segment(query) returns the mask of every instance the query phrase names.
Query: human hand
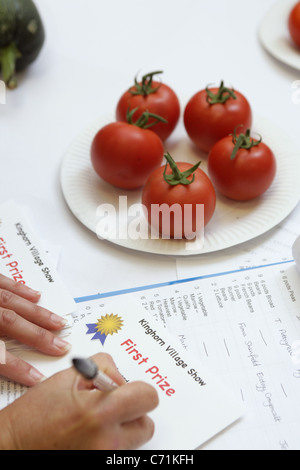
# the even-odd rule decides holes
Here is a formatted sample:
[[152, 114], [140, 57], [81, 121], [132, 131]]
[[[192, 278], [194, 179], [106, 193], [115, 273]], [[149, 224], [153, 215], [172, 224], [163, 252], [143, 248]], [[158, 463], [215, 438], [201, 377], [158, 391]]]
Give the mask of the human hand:
[[49, 379], [29, 390], [20, 398], [0, 412], [0, 449], [17, 450], [131, 450], [136, 449], [152, 438], [154, 431], [154, 422], [146, 415], [158, 405], [158, 396], [156, 390], [151, 386], [142, 382], [133, 382], [126, 385], [109, 355], [100, 353], [92, 358], [99, 368], [114, 380], [119, 386], [116, 390], [106, 393], [92, 389], [92, 384], [78, 375], [74, 368], [68, 370], [55, 375]]
[[[15, 339], [26, 345], [33, 347], [39, 351], [52, 356], [60, 356], [66, 353], [70, 347], [68, 343], [54, 334], [62, 329], [65, 325], [64, 319], [49, 311], [36, 305], [40, 298], [41, 294], [0, 274], [0, 336], [6, 336], [10, 338]], [[44, 377], [39, 371], [24, 361], [6, 351], [6, 364], [0, 366], [0, 375], [30, 387], [41, 381]]]

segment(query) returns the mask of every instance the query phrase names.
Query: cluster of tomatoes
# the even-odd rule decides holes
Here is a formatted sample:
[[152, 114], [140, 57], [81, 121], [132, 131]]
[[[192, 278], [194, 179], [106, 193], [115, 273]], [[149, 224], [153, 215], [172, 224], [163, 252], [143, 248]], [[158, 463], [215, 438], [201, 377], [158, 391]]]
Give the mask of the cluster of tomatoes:
[[295, 45], [299, 48], [300, 48], [300, 2], [297, 2], [293, 7], [291, 11], [290, 12], [288, 20], [288, 27], [290, 35]]
[[[174, 221], [169, 228], [171, 237], [182, 236], [188, 238], [202, 229], [197, 219], [197, 205], [204, 205], [204, 226], [208, 223], [214, 214], [216, 206], [216, 191], [232, 199], [243, 201], [257, 197], [266, 191], [273, 182], [276, 171], [276, 160], [270, 148], [259, 139], [252, 138], [250, 132], [252, 121], [252, 112], [248, 101], [240, 92], [225, 87], [222, 81], [220, 87], [203, 89], [195, 94], [186, 105], [183, 118], [186, 132], [195, 146], [208, 154], [208, 174], [199, 168], [200, 162], [195, 165], [183, 162], [175, 162], [170, 154], [165, 152], [164, 143], [176, 127], [180, 118], [180, 105], [177, 95], [169, 86], [154, 79], [155, 75], [163, 72], [155, 72], [145, 75], [120, 97], [116, 110], [116, 121], [101, 128], [94, 138], [91, 149], [91, 160], [96, 173], [104, 180], [112, 185], [126, 190], [142, 188], [142, 204], [146, 207], [150, 226], [154, 223], [151, 219], [151, 207], [166, 204], [169, 208], [178, 203], [182, 209], [182, 227], [175, 227]], [[163, 221], [160, 219], [157, 229], [163, 235]], [[189, 207], [189, 215], [185, 217], [185, 207]], [[165, 157], [167, 164], [161, 165]]]

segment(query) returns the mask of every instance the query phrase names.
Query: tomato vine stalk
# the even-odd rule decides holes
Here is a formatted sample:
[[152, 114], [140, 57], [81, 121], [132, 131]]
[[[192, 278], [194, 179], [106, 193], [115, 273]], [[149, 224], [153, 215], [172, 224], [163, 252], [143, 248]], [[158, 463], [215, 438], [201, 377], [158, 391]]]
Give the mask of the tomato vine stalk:
[[[154, 126], [160, 122], [167, 124], [168, 122], [166, 119], [156, 114], [152, 113], [148, 111], [143, 112], [139, 118], [135, 121], [133, 121], [133, 117], [135, 113], [139, 108], [138, 107], [131, 110], [129, 108], [127, 111], [127, 122], [132, 125], [145, 129], [148, 129]], [[149, 122], [150, 117], [151, 118], [155, 119], [155, 120], [149, 123]]]
[[153, 77], [156, 75], [163, 73], [162, 71], [156, 71], [147, 74], [142, 77], [142, 80], [140, 84], [135, 77], [135, 84], [134, 88], [129, 89], [129, 92], [133, 95], [141, 95], [146, 97], [147, 96], [151, 94], [155, 93], [159, 90], [160, 86], [156, 87], [153, 87]]
[[206, 89], [207, 97], [207, 102], [211, 105], [213, 105], [219, 103], [224, 104], [227, 100], [231, 98], [233, 99], [237, 99], [237, 97], [233, 89], [228, 88], [224, 86], [224, 82], [222, 80], [220, 86], [218, 89], [217, 93], [213, 93], [208, 87], [207, 85]]
[[232, 141], [234, 145], [234, 148], [230, 158], [232, 160], [234, 160], [239, 149], [249, 149], [253, 147], [257, 146], [262, 142], [262, 138], [263, 137], [259, 136], [259, 140], [255, 140], [250, 136], [251, 130], [247, 129], [245, 134], [240, 133], [237, 137], [236, 130], [237, 129], [235, 129], [232, 135]]
[[[181, 172], [172, 157], [169, 152], [164, 155], [167, 161], [163, 175], [165, 180], [169, 185], [174, 186], [179, 185], [177, 184], [189, 185], [193, 183], [195, 179], [195, 172], [200, 165], [201, 161], [189, 169], [183, 172]], [[166, 174], [168, 163], [172, 171], [172, 174]], [[192, 175], [193, 175], [192, 180], [187, 178]]]

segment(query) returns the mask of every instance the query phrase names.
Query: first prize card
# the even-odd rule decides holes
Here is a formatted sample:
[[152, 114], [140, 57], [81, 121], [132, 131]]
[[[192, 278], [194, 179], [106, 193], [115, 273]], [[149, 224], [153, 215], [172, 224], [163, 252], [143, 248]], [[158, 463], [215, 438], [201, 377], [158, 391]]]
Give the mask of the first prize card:
[[76, 305], [73, 298], [67, 290], [50, 258], [46, 252], [40, 241], [35, 234], [28, 219], [22, 209], [12, 201], [0, 205], [0, 273], [12, 279], [16, 282], [26, 285], [42, 293], [39, 305], [59, 315], [63, 315], [70, 314], [76, 310]]
[[158, 408], [151, 414], [155, 424], [155, 434], [151, 441], [142, 448], [146, 450], [163, 450], [196, 449], [240, 418], [244, 411], [239, 404], [239, 400], [204, 369], [198, 359], [188, 356], [178, 341], [174, 338], [141, 308], [135, 299], [128, 294], [101, 300], [87, 300], [76, 305], [67, 292], [51, 262], [36, 238], [28, 221], [18, 206], [12, 203], [0, 205], [0, 272], [18, 282], [22, 282], [41, 292], [44, 306], [59, 314], [76, 311], [69, 341], [72, 346], [71, 352], [61, 358], [48, 358], [39, 352], [25, 349], [19, 352], [20, 357], [34, 365], [47, 377], [71, 366], [73, 357], [87, 357], [103, 352], [111, 355], [126, 382], [141, 380], [150, 383], [157, 391], [160, 402]]
[[68, 359], [70, 365], [72, 357], [87, 357], [101, 352], [110, 353], [126, 382], [143, 381], [152, 385], [157, 391], [159, 398], [159, 406], [152, 414], [156, 430], [153, 438], [143, 449], [148, 450], [168, 450], [185, 449], [194, 450], [240, 418], [244, 411], [239, 404], [240, 400], [229, 391], [203, 368], [199, 360], [188, 355], [177, 339], [173, 337], [157, 322], [142, 309], [134, 297], [127, 294], [112, 298], [97, 300], [89, 300], [79, 304], [78, 317], [74, 324], [70, 338], [72, 349]]

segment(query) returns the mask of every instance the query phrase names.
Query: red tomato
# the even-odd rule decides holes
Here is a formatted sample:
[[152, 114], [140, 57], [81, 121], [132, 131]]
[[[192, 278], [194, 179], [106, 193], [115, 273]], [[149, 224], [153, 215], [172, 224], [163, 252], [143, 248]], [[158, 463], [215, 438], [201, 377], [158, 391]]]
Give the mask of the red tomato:
[[[145, 111], [158, 115], [165, 119], [168, 123], [158, 123], [150, 129], [157, 134], [163, 141], [169, 137], [177, 125], [180, 115], [180, 106], [179, 101], [174, 91], [168, 86], [162, 83], [153, 80], [153, 76], [163, 72], [154, 72], [144, 76], [139, 84], [135, 79], [135, 85], [122, 95], [117, 105], [116, 114], [117, 121], [127, 121], [127, 112], [133, 109], [138, 108], [135, 115], [137, 118]], [[150, 120], [149, 123], [154, 122]]]
[[97, 174], [108, 183], [123, 189], [135, 189], [143, 186], [150, 173], [156, 168], [161, 165], [164, 153], [164, 149], [162, 141], [155, 133], [150, 130], [141, 128], [129, 123], [121, 122], [114, 122], [103, 127], [96, 135], [93, 141], [91, 149], [91, 158], [92, 164]]
[[299, 47], [300, 47], [300, 2], [297, 2], [291, 11], [288, 20], [288, 26], [291, 37], [294, 43]]
[[186, 107], [184, 113], [184, 122], [186, 130], [190, 138], [196, 146], [205, 152], [209, 152], [213, 145], [222, 138], [233, 132], [236, 126], [243, 124], [247, 130], [252, 125], [252, 112], [249, 103], [245, 97], [237, 91], [223, 87], [224, 86], [222, 81], [220, 87], [203, 90], [197, 93], [191, 98]]
[[[214, 186], [220, 193], [232, 199], [240, 201], [245, 201], [256, 198], [264, 193], [271, 185], [274, 179], [276, 172], [276, 162], [275, 157], [271, 149], [264, 143], [251, 138], [249, 129], [245, 135], [241, 134], [237, 137], [228, 136], [217, 142], [211, 150], [208, 157], [208, 172]], [[239, 142], [243, 147], [239, 146]]]
[[[170, 165], [167, 167], [163, 166], [155, 170], [148, 179], [143, 189], [142, 198], [142, 202], [147, 214], [149, 225], [165, 238], [181, 238], [193, 239], [196, 235], [210, 220], [214, 213], [216, 205], [216, 194], [213, 186], [209, 178], [202, 170], [198, 168], [199, 164], [194, 166], [188, 163], [182, 162], [176, 164], [168, 153], [166, 157]], [[196, 208], [201, 205], [204, 205], [204, 221], [201, 213]], [[175, 183], [167, 180], [168, 178], [175, 179]], [[183, 183], [180, 182], [180, 178], [183, 178]], [[174, 164], [178, 170], [174, 170]], [[162, 211], [158, 215], [158, 209]]]

